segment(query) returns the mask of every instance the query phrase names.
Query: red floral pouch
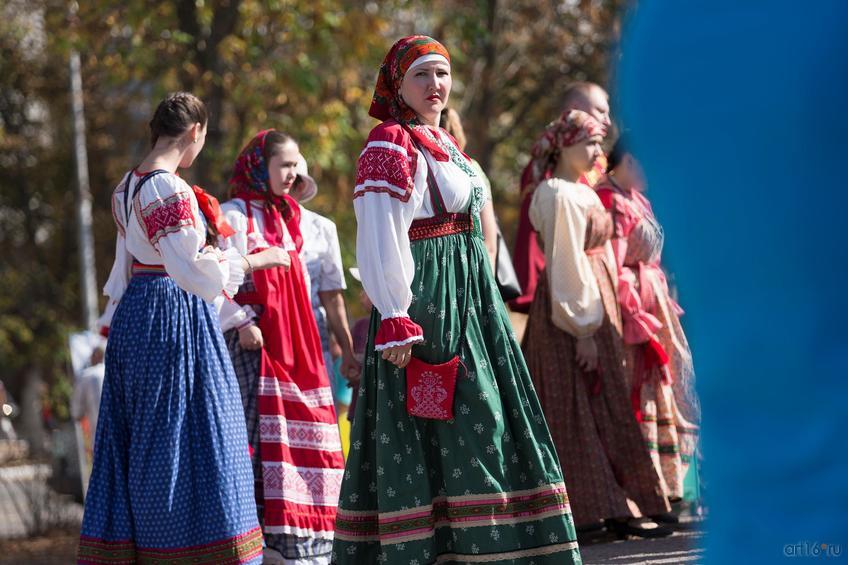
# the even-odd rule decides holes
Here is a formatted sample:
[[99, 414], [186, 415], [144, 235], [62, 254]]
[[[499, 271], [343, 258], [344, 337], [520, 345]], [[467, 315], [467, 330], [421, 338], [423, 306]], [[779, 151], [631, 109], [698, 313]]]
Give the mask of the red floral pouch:
[[[415, 417], [438, 420], [451, 420], [454, 416], [453, 406], [458, 375], [458, 368], [462, 363], [458, 355], [446, 362], [439, 364], [430, 364], [413, 356], [406, 368], [406, 406], [408, 414]], [[456, 214], [448, 214], [440, 191], [431, 167], [427, 167], [427, 181], [432, 207], [437, 213], [428, 223], [432, 226], [443, 226], [453, 220]], [[471, 239], [471, 229], [473, 225], [473, 218], [468, 215], [468, 228], [463, 230], [467, 238], [467, 281], [465, 285], [466, 295], [459, 331], [460, 338], [455, 351], [460, 352], [465, 344], [472, 268]], [[424, 149], [419, 146], [418, 150], [424, 153]]]
[[406, 368], [406, 391], [407, 395], [406, 404], [407, 411], [410, 415], [422, 418], [441, 420], [449, 420], [453, 418], [453, 403], [460, 360], [458, 356], [454, 356], [450, 361], [436, 365], [427, 363], [416, 358], [412, 357]]

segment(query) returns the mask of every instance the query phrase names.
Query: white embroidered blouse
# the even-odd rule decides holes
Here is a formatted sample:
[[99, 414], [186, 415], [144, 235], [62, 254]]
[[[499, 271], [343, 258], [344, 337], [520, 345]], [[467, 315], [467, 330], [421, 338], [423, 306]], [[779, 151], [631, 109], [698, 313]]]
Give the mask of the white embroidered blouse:
[[[584, 249], [587, 225], [587, 210], [592, 207], [604, 211], [603, 205], [594, 190], [583, 184], [570, 182], [557, 178], [552, 178], [544, 181], [534, 190], [528, 216], [533, 226], [540, 234], [544, 244], [549, 290], [551, 294], [552, 322], [559, 328], [576, 337], [586, 337], [592, 335], [601, 326], [604, 316], [604, 308], [597, 281]], [[603, 247], [611, 266], [615, 264], [611, 246], [608, 240]]]
[[442, 129], [416, 125], [450, 155], [449, 161], [438, 161], [425, 149], [420, 153], [410, 135], [396, 122], [389, 120], [373, 129], [359, 158], [354, 196], [354, 208], [358, 222], [357, 241], [357, 263], [365, 291], [381, 315], [382, 323], [375, 340], [375, 348], [379, 351], [388, 347], [424, 341], [424, 337], [420, 326], [409, 319], [407, 311], [412, 301], [411, 286], [415, 271], [408, 232], [413, 220], [435, 216], [427, 185], [427, 169], [431, 168], [448, 213], [467, 212], [472, 190], [479, 191], [475, 201], [482, 207], [483, 184], [471, 168], [469, 160]]
[[192, 188], [178, 176], [170, 173], [161, 173], [149, 179], [128, 203], [129, 222], [125, 212], [125, 188], [131, 196], [143, 176], [134, 170], [127, 173], [113, 192], [112, 201], [112, 212], [118, 230], [114, 264], [103, 292], [110, 298], [99, 324], [103, 327], [109, 326], [116, 307], [129, 283], [133, 258], [142, 264], [161, 265], [180, 288], [197, 295], [208, 302], [233, 296], [244, 277], [240, 255], [235, 251], [227, 253], [206, 245], [206, 225]]

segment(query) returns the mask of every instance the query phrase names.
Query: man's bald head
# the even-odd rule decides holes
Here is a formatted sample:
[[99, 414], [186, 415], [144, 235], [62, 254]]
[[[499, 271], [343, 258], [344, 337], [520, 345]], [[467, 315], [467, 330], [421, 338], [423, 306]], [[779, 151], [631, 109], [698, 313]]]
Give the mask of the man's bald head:
[[577, 82], [571, 84], [564, 93], [564, 101], [563, 112], [574, 109], [583, 111], [588, 113], [596, 119], [607, 129], [611, 124], [609, 101], [607, 92], [600, 86], [591, 82]]

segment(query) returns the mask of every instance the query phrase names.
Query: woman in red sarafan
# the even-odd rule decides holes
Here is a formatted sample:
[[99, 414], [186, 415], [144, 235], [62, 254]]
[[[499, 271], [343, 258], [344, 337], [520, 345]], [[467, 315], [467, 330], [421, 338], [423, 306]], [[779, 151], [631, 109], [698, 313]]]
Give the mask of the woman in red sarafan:
[[260, 250], [276, 248], [289, 256], [288, 266], [259, 270], [252, 266], [233, 303], [226, 303], [221, 310], [221, 321], [242, 394], [253, 461], [257, 507], [265, 538], [267, 559], [306, 560], [315, 564], [328, 563], [332, 545], [337, 504], [344, 465], [332, 394], [323, 359], [320, 338], [310, 302], [306, 272], [299, 255], [302, 240], [299, 228], [300, 210], [296, 201], [286, 194], [295, 181], [299, 149], [292, 137], [274, 130], [259, 131], [238, 156], [231, 181], [231, 199], [221, 207], [236, 233], [225, 241], [222, 247], [234, 247], [250, 261]]

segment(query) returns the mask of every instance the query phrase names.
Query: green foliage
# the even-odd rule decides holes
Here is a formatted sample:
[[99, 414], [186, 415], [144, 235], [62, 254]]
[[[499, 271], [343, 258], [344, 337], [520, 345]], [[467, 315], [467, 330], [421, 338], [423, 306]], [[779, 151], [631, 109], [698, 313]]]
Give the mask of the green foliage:
[[[454, 91], [451, 102], [464, 116], [471, 153], [490, 173], [501, 222], [509, 233], [514, 217], [517, 179], [536, 133], [560, 111], [557, 94], [572, 79], [604, 81], [622, 0], [567, 0], [559, 2], [448, 1], [252, 0], [174, 0], [155, 2], [104, 0], [80, 3], [78, 17], [68, 18], [67, 5], [50, 0], [9, 0], [0, 7], [0, 245], [5, 250], [0, 259], [0, 375], [15, 392], [15, 380], [25, 366], [36, 364], [56, 383], [65, 369], [66, 332], [80, 326], [74, 205], [75, 178], [72, 152], [67, 60], [71, 46], [81, 52], [99, 284], [105, 282], [114, 254], [114, 233], [109, 197], [121, 174], [141, 159], [148, 147], [147, 123], [158, 100], [169, 90], [191, 90], [207, 102], [211, 113], [207, 145], [196, 165], [182, 175], [223, 197], [235, 155], [257, 130], [272, 126], [296, 137], [321, 190], [310, 206], [337, 221], [345, 266], [355, 264], [355, 221], [350, 200], [357, 156], [374, 121], [367, 114], [378, 66], [392, 41], [410, 32], [436, 35], [453, 53]], [[347, 298], [352, 311], [359, 315], [358, 286], [353, 280]]]

